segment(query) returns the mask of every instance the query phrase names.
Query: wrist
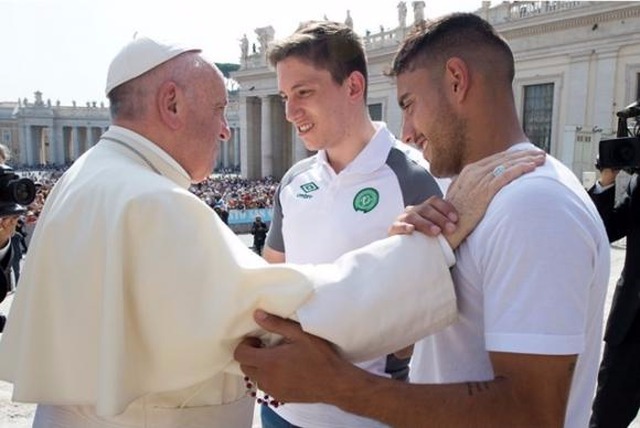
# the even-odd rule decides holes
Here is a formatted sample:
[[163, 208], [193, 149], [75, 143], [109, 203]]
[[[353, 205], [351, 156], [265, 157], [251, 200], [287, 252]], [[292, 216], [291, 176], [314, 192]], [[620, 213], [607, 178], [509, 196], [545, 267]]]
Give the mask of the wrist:
[[346, 411], [355, 411], [353, 401], [363, 399], [363, 392], [369, 390], [371, 381], [369, 378], [370, 374], [362, 369], [343, 360], [340, 365], [335, 370], [335, 378], [337, 381], [333, 383], [335, 389], [331, 391], [325, 388], [326, 393], [323, 393], [324, 396], [322, 401], [340, 408]]

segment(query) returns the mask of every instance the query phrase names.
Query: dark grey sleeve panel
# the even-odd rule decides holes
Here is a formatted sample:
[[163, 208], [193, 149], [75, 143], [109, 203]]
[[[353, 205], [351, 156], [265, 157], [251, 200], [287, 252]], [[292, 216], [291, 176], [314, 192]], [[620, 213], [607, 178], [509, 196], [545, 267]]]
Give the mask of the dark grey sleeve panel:
[[283, 181], [276, 188], [273, 199], [273, 205], [272, 218], [266, 240], [265, 242], [267, 246], [276, 251], [284, 253], [285, 251], [284, 246], [284, 242], [282, 234], [282, 206], [280, 200], [280, 193], [283, 186]]
[[390, 151], [386, 163], [397, 176], [403, 197], [404, 205], [415, 205], [420, 203], [432, 196], [438, 196], [442, 197], [442, 193], [437, 183], [432, 175], [423, 167], [397, 147], [393, 147]]
[[284, 215], [282, 204], [282, 190], [292, 183], [296, 176], [312, 168], [316, 161], [316, 156], [311, 157], [301, 160], [290, 168], [283, 177], [274, 194], [273, 202], [274, 206], [273, 208], [272, 219], [266, 241], [266, 245], [272, 249], [280, 252], [285, 253], [285, 247], [282, 229]]

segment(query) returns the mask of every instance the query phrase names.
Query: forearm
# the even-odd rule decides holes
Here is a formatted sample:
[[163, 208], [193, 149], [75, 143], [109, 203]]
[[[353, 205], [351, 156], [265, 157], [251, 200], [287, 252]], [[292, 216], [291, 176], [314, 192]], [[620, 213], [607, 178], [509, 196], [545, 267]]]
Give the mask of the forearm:
[[[316, 286], [314, 295], [297, 312], [297, 318], [305, 331], [328, 340], [336, 345], [343, 356], [352, 361], [359, 362], [396, 351], [451, 324], [456, 319], [456, 307], [454, 290], [449, 270], [439, 240], [416, 235], [397, 236], [378, 241], [344, 255], [331, 265], [308, 266], [306, 272]], [[394, 305], [389, 305], [389, 296], [393, 296]]]
[[[564, 421], [564, 403], [558, 403], [563, 409], [545, 412], [544, 408], [526, 400], [518, 399], [507, 378], [499, 378], [491, 381], [433, 385], [403, 383], [375, 376], [354, 367], [347, 373], [343, 373], [344, 381], [339, 382], [342, 386], [328, 393], [324, 399], [346, 411], [379, 420], [393, 427], [474, 427], [516, 426], [521, 427], [545, 427], [562, 426]], [[563, 416], [551, 417], [552, 414]]]

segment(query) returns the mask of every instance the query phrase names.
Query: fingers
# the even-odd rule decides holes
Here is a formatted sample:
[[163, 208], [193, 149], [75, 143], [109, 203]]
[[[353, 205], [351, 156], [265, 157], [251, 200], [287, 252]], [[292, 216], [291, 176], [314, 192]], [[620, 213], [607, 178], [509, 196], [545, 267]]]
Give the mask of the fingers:
[[393, 354], [396, 358], [401, 359], [405, 359], [410, 357], [413, 355], [414, 345], [412, 344], [400, 350], [394, 352]]
[[525, 174], [534, 170], [538, 165], [533, 162], [529, 162], [525, 163], [521, 163], [515, 164], [506, 168], [504, 173], [498, 176], [494, 176], [491, 174], [487, 175], [491, 181], [491, 186], [495, 193], [496, 192], [517, 178]]
[[505, 151], [494, 154], [472, 164], [485, 169], [485, 171], [490, 171], [500, 164], [512, 163], [522, 159], [543, 156], [543, 158], [546, 154], [542, 149], [532, 149], [531, 150], [527, 150]]
[[505, 171], [517, 165], [524, 164], [528, 164], [538, 166], [544, 163], [546, 154], [543, 150], [527, 150], [507, 152], [502, 152], [498, 153], [466, 166], [461, 172], [459, 177], [473, 182], [480, 180], [488, 175], [500, 175], [496, 168], [502, 165]]
[[466, 166], [459, 175], [451, 184], [447, 193], [447, 198], [456, 208], [461, 218], [454, 233], [446, 236], [452, 248], [456, 248], [462, 240], [473, 230], [484, 214], [488, 205], [497, 192], [507, 184], [526, 173], [533, 171], [536, 167], [544, 163], [546, 155], [542, 150], [535, 150], [504, 152], [498, 153]]
[[291, 340], [296, 338], [300, 338], [304, 336], [304, 334], [299, 324], [293, 321], [281, 318], [258, 309], [254, 313], [254, 319], [258, 325], [266, 331], [278, 334], [282, 336], [287, 340]]
[[409, 235], [413, 233], [416, 228], [411, 224], [398, 221], [395, 221], [389, 229], [388, 236], [401, 235]]
[[[524, 174], [533, 170], [544, 163], [546, 156], [546, 152], [538, 149], [533, 150], [526, 150], [507, 152], [501, 152], [485, 158], [481, 160], [465, 166], [459, 175], [449, 188], [447, 195], [447, 200], [452, 198], [459, 192], [468, 191], [473, 187], [478, 187], [492, 183], [492, 185], [488, 187], [495, 192], [516, 178]], [[506, 179], [500, 177], [508, 173]]]
[[[433, 222], [444, 228], [446, 223], [454, 223], [458, 221], [458, 215], [454, 206], [449, 202], [440, 197], [432, 196], [424, 202], [416, 207], [417, 211], [422, 214], [424, 212], [426, 216], [426, 211], [432, 211], [441, 215], [442, 219], [439, 217], [434, 217]], [[443, 224], [440, 220], [444, 222]]]
[[405, 225], [410, 225], [415, 229], [428, 236], [436, 236], [441, 233], [450, 233], [454, 231], [456, 227], [455, 222], [458, 222], [458, 216], [454, 206], [449, 202], [437, 197], [432, 197], [417, 206], [408, 206], [403, 214], [399, 216], [398, 221], [394, 224], [400, 229]]
[[251, 376], [263, 354], [259, 351], [263, 351], [262, 344], [258, 339], [259, 344], [253, 339], [257, 338], [245, 338], [236, 348], [233, 355], [234, 359], [239, 362], [242, 371], [247, 375]]

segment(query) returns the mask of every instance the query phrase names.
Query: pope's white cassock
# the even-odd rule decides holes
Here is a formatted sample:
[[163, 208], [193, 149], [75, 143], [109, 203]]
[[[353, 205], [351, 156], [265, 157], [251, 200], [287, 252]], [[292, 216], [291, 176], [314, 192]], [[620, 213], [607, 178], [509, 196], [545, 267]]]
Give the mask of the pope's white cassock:
[[151, 142], [125, 128], [111, 126], [99, 143], [74, 163], [51, 192], [37, 226], [0, 348], [0, 378], [14, 383], [14, 401], [39, 403], [35, 426], [94, 427], [144, 426], [153, 427], [250, 427], [254, 404], [246, 394], [242, 376], [232, 356], [235, 347], [245, 335], [260, 334], [251, 314], [257, 308], [299, 320], [306, 331], [333, 341], [344, 355], [354, 361], [372, 358], [399, 349], [451, 323], [455, 318], [455, 298], [448, 268], [452, 254], [442, 240], [416, 235], [388, 238], [346, 255], [333, 264], [313, 266], [269, 265], [247, 248], [204, 202], [188, 191], [190, 178], [177, 162]]

